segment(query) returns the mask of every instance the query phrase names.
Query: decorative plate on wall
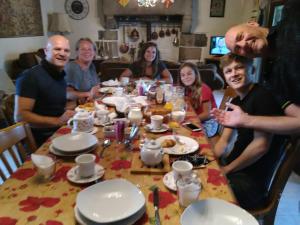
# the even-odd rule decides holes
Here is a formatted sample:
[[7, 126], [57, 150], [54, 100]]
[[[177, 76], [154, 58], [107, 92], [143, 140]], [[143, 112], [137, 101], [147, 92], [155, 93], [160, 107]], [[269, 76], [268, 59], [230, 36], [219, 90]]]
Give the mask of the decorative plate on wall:
[[80, 20], [84, 18], [88, 15], [89, 11], [89, 5], [87, 0], [66, 0], [65, 3], [65, 9], [67, 13], [71, 18], [76, 20]]

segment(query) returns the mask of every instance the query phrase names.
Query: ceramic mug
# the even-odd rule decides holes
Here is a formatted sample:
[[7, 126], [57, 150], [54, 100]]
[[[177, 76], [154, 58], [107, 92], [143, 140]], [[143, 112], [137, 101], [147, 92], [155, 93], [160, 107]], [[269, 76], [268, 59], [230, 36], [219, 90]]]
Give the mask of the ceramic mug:
[[190, 162], [182, 160], [178, 160], [178, 161], [173, 162], [172, 166], [174, 178], [175, 181], [182, 177], [188, 176], [192, 174], [193, 165]]
[[77, 156], [75, 159], [75, 161], [78, 167], [77, 170], [79, 176], [83, 178], [88, 177], [90, 177], [94, 175], [95, 171], [95, 159], [96, 159], [95, 155], [91, 154], [84, 154]]
[[161, 129], [161, 128], [163, 121], [164, 117], [160, 115], [153, 115], [150, 117], [151, 121], [151, 129], [157, 130]]

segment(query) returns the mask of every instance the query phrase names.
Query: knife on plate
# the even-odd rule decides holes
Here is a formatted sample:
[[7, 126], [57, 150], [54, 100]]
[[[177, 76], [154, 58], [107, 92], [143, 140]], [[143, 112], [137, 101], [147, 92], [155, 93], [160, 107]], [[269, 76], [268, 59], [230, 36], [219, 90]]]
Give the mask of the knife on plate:
[[157, 187], [153, 190], [153, 199], [155, 214], [155, 225], [161, 225], [160, 221], [159, 212], [159, 191]]

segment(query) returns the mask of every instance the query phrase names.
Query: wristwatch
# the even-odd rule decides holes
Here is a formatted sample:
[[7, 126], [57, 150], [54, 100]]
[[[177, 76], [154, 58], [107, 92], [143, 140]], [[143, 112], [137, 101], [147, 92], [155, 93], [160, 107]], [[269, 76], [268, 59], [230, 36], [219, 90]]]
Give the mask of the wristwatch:
[[76, 20], [80, 20], [84, 18], [88, 15], [89, 11], [89, 5], [87, 0], [66, 0], [65, 3], [65, 9], [67, 13], [71, 18]]

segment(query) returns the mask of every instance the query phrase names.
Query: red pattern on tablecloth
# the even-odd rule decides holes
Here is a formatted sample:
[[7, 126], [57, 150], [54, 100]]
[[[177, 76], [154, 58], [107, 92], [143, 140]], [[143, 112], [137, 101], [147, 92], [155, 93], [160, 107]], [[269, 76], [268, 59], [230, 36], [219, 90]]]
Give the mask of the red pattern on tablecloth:
[[62, 181], [66, 181], [67, 179], [67, 175], [66, 177], [67, 172], [72, 168], [69, 166], [64, 166], [62, 167], [56, 171], [54, 176], [52, 180], [54, 182], [58, 182], [62, 180]]
[[67, 127], [63, 127], [56, 131], [57, 134], [67, 134], [71, 132], [71, 128]]
[[21, 206], [20, 210], [23, 211], [27, 212], [36, 210], [37, 209], [42, 206], [49, 208], [52, 207], [57, 204], [60, 200], [59, 198], [44, 197], [42, 198], [30, 196], [26, 198], [28, 199], [22, 200], [23, 201], [19, 202], [19, 206]]
[[14, 173], [12, 174], [11, 178], [18, 179], [16, 180], [21, 180], [23, 181], [35, 175], [36, 171], [35, 169], [31, 168], [27, 168], [25, 169], [19, 169]]
[[[174, 203], [177, 199], [169, 192], [159, 191], [159, 208], [164, 208], [168, 206], [170, 204]], [[153, 192], [151, 192], [148, 197], [148, 201], [153, 203]]]
[[0, 224], [3, 225], [15, 225], [17, 222], [17, 220], [9, 217], [0, 217]]
[[52, 220], [48, 220], [47, 222], [46, 220], [46, 225], [63, 225], [63, 223], [58, 221]]
[[113, 162], [112, 165], [111, 169], [114, 170], [116, 170], [127, 169], [131, 167], [131, 162], [127, 160], [117, 160]]
[[38, 216], [32, 215], [28, 217], [27, 220], [29, 222], [35, 221], [37, 217]]
[[227, 180], [226, 179], [221, 172], [221, 171], [214, 169], [208, 169], [208, 175], [207, 182], [212, 184], [216, 186], [220, 186], [222, 184], [227, 184]]

